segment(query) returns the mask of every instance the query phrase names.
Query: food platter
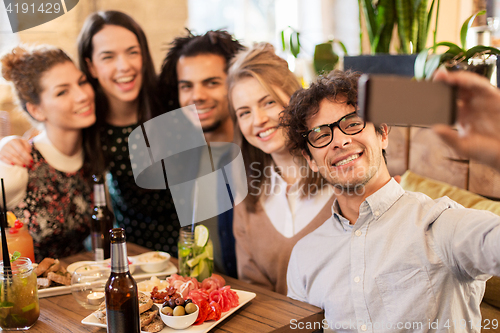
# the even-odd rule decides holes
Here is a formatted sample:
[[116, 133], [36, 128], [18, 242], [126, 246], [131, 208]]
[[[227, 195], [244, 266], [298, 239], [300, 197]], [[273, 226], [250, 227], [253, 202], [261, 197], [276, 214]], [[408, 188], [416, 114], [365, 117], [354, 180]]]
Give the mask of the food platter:
[[[132, 275], [136, 281], [140, 281], [155, 276], [168, 276], [178, 272], [177, 268], [174, 264], [169, 261], [166, 268], [158, 272], [146, 272], [142, 270], [140, 265], [137, 265]], [[39, 289], [38, 292], [39, 298], [42, 298], [67, 294], [71, 294], [71, 286], [58, 286], [54, 287], [50, 287], [43, 289]], [[96, 263], [92, 261], [82, 261], [80, 262], [76, 262], [68, 266], [68, 272], [72, 272], [78, 267], [83, 265], [92, 264]], [[133, 261], [135, 257], [128, 257]]]
[[[240, 308], [251, 300], [256, 297], [256, 293], [238, 290], [231, 289], [236, 292], [239, 298], [239, 305], [233, 308], [226, 312], [223, 312], [221, 318], [217, 321], [207, 321], [200, 325], [192, 326], [184, 330], [177, 330], [167, 327], [166, 327], [158, 333], [190, 332], [191, 333], [204, 333], [209, 332], [212, 328], [216, 326]], [[82, 320], [82, 324], [86, 325], [95, 326], [99, 327], [106, 328], [106, 325], [102, 323], [92, 314], [91, 314]]]

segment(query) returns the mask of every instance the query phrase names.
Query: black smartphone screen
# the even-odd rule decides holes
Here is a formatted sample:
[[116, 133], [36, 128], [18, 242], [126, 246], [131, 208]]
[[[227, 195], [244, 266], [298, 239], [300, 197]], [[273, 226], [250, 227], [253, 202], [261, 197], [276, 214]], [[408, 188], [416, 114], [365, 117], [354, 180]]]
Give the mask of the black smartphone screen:
[[390, 75], [370, 75], [364, 74], [359, 78], [358, 93], [358, 105], [360, 109], [360, 115], [367, 121], [378, 125], [384, 123], [391, 125], [420, 125], [425, 126], [439, 123], [452, 125], [455, 121], [456, 100], [455, 88], [440, 82], [422, 81], [416, 81], [409, 78]]

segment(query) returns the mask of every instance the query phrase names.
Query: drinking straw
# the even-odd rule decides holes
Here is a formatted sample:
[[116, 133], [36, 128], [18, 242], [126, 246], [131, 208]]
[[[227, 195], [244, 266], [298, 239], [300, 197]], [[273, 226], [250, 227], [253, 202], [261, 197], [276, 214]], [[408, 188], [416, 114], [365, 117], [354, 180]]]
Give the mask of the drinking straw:
[[194, 227], [196, 220], [195, 221], [196, 215], [197, 206], [198, 190], [198, 185], [196, 179], [195, 181], [194, 195], [193, 206], [193, 212], [192, 219], [191, 232], [195, 233], [194, 232]]
[[[4, 273], [4, 281], [7, 281], [11, 274], [11, 266], [8, 247], [6, 238], [7, 220], [6, 195], [5, 197], [4, 181], [1, 177], [1, 182], [3, 202], [3, 214], [0, 214], [3, 218], [2, 220], [1, 231], [2, 249]], [[6, 288], [4, 288], [4, 292], [6, 295]]]

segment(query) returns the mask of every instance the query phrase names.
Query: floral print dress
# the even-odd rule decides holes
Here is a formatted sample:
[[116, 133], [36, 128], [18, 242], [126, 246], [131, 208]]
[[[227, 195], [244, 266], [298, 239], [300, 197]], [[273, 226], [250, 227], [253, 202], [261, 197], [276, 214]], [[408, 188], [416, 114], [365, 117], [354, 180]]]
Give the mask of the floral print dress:
[[17, 206], [14, 210], [15, 215], [22, 218], [24, 223], [28, 225], [28, 229], [34, 241], [35, 259], [39, 263], [44, 257], [62, 258], [84, 250], [83, 242], [90, 233], [90, 226], [92, 210], [92, 188], [91, 177], [85, 177], [82, 169], [72, 173], [59, 171], [50, 166], [33, 144], [32, 149], [33, 167], [28, 170], [28, 180], [26, 196]]

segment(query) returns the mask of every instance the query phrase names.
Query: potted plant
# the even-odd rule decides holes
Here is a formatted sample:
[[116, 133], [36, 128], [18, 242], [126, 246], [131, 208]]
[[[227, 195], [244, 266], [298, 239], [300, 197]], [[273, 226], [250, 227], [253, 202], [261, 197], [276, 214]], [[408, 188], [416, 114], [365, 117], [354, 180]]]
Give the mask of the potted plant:
[[[466, 38], [470, 27], [476, 16], [480, 15], [484, 15], [487, 11], [481, 11], [472, 15], [463, 23], [460, 33], [460, 37], [461, 47], [456, 44], [449, 42], [443, 42], [435, 43], [432, 47], [422, 50], [416, 58], [414, 67], [415, 77], [417, 80], [426, 79], [430, 79], [435, 71], [439, 66], [443, 65], [449, 70], [469, 70], [485, 76], [490, 79], [494, 70], [495, 62], [488, 61], [491, 56], [500, 54], [500, 50], [493, 47], [481, 45], [474, 46], [466, 50]], [[436, 53], [437, 47], [448, 47], [444, 53]], [[430, 49], [433, 53], [429, 54]]]
[[287, 56], [287, 62], [292, 63], [291, 70], [298, 76], [301, 81], [303, 86], [307, 86], [313, 79], [314, 74], [318, 75], [330, 72], [339, 63], [339, 56], [334, 52], [333, 47], [334, 44], [338, 44], [345, 56], [347, 54], [347, 50], [344, 44], [340, 40], [332, 39], [325, 43], [316, 44], [312, 62], [312, 66], [315, 73], [309, 70], [310, 64], [302, 61], [299, 57], [302, 47], [300, 41], [300, 32], [299, 32], [291, 27], [289, 27], [281, 31], [282, 50]]
[[[394, 0], [379, 0], [375, 3], [371, 0], [358, 0], [359, 6], [360, 28], [364, 20], [370, 45], [370, 52], [371, 56], [365, 55], [353, 57], [345, 57], [344, 62], [344, 67], [368, 73], [387, 73], [413, 76], [413, 66], [418, 52], [425, 48], [430, 29], [433, 13], [435, 12], [434, 40], [436, 35], [440, 0]], [[391, 46], [397, 51], [399, 55], [389, 55]], [[393, 29], [397, 29], [397, 38], [393, 38]], [[364, 39], [361, 33], [360, 42]]]

